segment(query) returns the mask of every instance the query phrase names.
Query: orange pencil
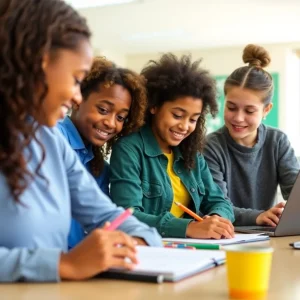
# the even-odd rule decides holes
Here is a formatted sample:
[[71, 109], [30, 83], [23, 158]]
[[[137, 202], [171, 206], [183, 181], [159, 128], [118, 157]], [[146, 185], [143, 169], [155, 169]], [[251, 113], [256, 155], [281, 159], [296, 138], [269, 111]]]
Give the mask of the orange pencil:
[[200, 222], [204, 220], [203, 219], [192, 211], [185, 206], [180, 203], [179, 203], [175, 201], [174, 200], [175, 205], [176, 205], [181, 209], [192, 217], [196, 220]]

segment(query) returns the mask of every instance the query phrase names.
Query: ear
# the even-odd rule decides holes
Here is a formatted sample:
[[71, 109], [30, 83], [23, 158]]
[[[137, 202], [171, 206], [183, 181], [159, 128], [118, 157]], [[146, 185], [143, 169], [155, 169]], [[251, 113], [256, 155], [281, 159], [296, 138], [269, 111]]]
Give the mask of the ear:
[[265, 107], [263, 113], [264, 118], [268, 115], [271, 110], [273, 106], [273, 103], [270, 103], [266, 106]]
[[157, 107], [153, 106], [155, 107], [150, 108], [150, 113], [154, 115], [157, 113]]
[[50, 58], [48, 53], [45, 53], [43, 56], [42, 60], [42, 64], [41, 66], [43, 71], [45, 72], [49, 64], [49, 62]]

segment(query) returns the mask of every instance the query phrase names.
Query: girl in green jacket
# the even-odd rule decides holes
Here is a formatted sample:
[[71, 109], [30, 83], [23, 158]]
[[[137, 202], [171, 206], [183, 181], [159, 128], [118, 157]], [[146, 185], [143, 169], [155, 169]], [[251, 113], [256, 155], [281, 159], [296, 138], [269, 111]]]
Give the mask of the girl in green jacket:
[[[234, 230], [231, 222], [235, 220], [230, 202], [225, 199], [221, 190], [214, 182], [202, 154], [205, 131], [205, 118], [207, 113], [214, 115], [217, 111], [216, 93], [215, 82], [206, 70], [200, 68], [200, 61], [192, 61], [188, 55], [178, 58], [171, 54], [165, 54], [157, 61], [151, 61], [141, 72], [147, 78], [148, 106], [146, 125], [137, 132], [121, 139], [113, 146], [111, 161], [111, 196], [113, 201], [124, 207], [135, 207], [135, 217], [151, 226], [156, 227], [163, 237], [219, 238], [223, 237], [230, 238], [234, 236]], [[194, 220], [180, 209], [174, 202], [179, 202], [205, 218], [200, 222]]]

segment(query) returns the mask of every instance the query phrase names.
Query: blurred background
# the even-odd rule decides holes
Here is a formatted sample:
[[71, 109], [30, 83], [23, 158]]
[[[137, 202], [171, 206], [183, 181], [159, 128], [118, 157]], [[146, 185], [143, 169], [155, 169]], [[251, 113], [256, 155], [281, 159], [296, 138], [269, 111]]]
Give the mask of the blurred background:
[[243, 65], [242, 58], [243, 48], [249, 43], [255, 43], [263, 46], [269, 51], [272, 61], [267, 69], [274, 77], [275, 91], [273, 100], [274, 106], [271, 114], [267, 117], [266, 124], [279, 128], [287, 133], [297, 156], [300, 156], [300, 0], [175, 0], [67, 0], [86, 17], [93, 32], [93, 37], [92, 41], [95, 55], [103, 55], [121, 66], [130, 68], [138, 72], [151, 59], [155, 59], [165, 52], [172, 52], [176, 54], [191, 54], [194, 59], [203, 58], [203, 66], [211, 71], [218, 83], [220, 112], [216, 119], [208, 118], [208, 131], [215, 130], [223, 125], [223, 109], [224, 97], [222, 93], [224, 80], [233, 70]]

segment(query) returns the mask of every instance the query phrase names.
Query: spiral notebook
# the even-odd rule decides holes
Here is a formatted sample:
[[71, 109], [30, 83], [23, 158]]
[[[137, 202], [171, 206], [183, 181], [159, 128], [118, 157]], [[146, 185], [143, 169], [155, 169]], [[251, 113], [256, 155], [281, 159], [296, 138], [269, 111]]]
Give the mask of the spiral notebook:
[[[111, 269], [99, 277], [122, 279], [146, 281], [158, 282], [166, 281], [175, 282], [203, 271], [214, 267], [224, 263], [225, 261], [225, 251], [219, 251], [201, 250], [201, 251], [182, 249], [163, 248], [153, 247], [146, 247], [140, 246], [137, 247], [138, 253], [137, 255], [139, 263], [134, 270], [129, 271], [118, 269]], [[148, 275], [150, 280], [146, 280]]]

